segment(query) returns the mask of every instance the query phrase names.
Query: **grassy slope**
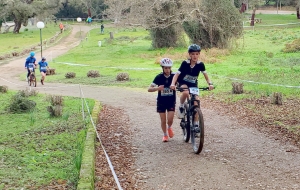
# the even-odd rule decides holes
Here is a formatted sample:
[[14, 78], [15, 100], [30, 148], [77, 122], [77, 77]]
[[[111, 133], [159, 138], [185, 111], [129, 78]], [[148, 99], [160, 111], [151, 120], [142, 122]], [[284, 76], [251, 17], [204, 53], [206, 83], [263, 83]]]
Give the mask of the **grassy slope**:
[[[32, 184], [36, 187], [40, 185], [48, 184], [52, 181], [60, 180], [64, 183], [68, 183], [70, 187], [75, 185], [78, 179], [78, 171], [80, 164], [79, 156], [81, 143], [85, 138], [84, 122], [77, 119], [81, 117], [81, 100], [78, 98], [68, 97], [64, 97], [63, 117], [59, 118], [50, 118], [47, 109], [48, 103], [45, 99], [44, 94], [29, 98], [37, 103], [36, 109], [30, 113], [14, 114], [8, 113], [4, 110], [9, 103], [11, 96], [16, 92], [10, 92], [6, 94], [1, 94], [0, 109], [1, 114], [0, 121], [0, 156], [2, 160], [0, 164], [0, 184], [5, 181], [7, 184], [4, 188], [21, 188]], [[90, 110], [93, 106], [94, 102], [89, 100]]]
[[[14, 34], [11, 32], [3, 34], [0, 34], [0, 40], [2, 45], [0, 47], [0, 55], [10, 51], [15, 50], [21, 49], [26, 47], [30, 47], [39, 43], [40, 43], [40, 32], [38, 28], [33, 26], [29, 27], [27, 27], [29, 31], [24, 31], [24, 28], [21, 29], [19, 34]], [[44, 40], [49, 39], [53, 36], [54, 36], [56, 32], [60, 31], [58, 25], [50, 24], [49, 24], [43, 29], [42, 30], [42, 39]]]

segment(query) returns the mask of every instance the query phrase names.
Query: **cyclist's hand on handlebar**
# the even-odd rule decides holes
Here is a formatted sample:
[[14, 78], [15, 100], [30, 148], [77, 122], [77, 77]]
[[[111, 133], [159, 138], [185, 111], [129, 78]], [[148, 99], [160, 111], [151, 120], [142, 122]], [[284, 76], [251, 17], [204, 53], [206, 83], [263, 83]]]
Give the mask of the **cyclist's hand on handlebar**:
[[213, 85], [209, 85], [209, 90], [213, 90], [214, 88], [214, 86]]
[[158, 85], [158, 91], [162, 91], [164, 89], [164, 85], [160, 85], [159, 87]]
[[170, 89], [175, 90], [176, 88], [177, 87], [173, 84], [171, 84], [170, 87]]

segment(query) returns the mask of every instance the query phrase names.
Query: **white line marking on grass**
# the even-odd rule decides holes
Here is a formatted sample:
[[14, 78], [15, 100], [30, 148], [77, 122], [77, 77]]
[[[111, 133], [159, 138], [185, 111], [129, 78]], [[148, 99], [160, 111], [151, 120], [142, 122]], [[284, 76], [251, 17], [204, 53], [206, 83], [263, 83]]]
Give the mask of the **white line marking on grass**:
[[224, 78], [237, 81], [241, 81], [251, 83], [257, 84], [261, 84], [273, 86], [277, 86], [291, 88], [300, 88], [300, 86], [296, 86], [286, 85], [276, 84], [264, 82], [258, 82], [250, 80], [246, 80], [235, 78], [234, 78], [223, 76], [218, 75], [214, 74], [210, 74], [210, 75], [215, 76], [222, 78]]

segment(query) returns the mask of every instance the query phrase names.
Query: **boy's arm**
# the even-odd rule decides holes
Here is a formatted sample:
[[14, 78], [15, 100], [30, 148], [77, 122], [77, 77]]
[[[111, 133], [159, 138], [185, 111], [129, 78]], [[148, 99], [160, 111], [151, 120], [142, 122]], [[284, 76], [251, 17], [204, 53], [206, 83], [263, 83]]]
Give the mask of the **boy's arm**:
[[206, 81], [209, 86], [209, 90], [212, 90], [214, 88], [213, 84], [210, 80], [207, 73], [205, 72], [203, 72], [204, 78], [205, 76]]
[[172, 80], [172, 82], [170, 88], [173, 90], [175, 90], [175, 85], [180, 74], [180, 73], [177, 72], [174, 76]]

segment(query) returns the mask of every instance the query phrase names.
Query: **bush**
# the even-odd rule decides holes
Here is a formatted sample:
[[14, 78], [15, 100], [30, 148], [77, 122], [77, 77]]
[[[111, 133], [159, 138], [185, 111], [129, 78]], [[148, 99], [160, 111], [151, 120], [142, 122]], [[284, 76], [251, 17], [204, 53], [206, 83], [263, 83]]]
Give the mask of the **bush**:
[[47, 107], [47, 111], [49, 112], [51, 117], [57, 117], [62, 116], [62, 109], [63, 101], [63, 97], [58, 95], [49, 95], [47, 98], [47, 99], [50, 103], [51, 105]]
[[0, 86], [0, 93], [6, 93], [8, 91], [8, 87], [6, 86]]
[[63, 104], [63, 97], [59, 95], [49, 95], [47, 98], [47, 99], [50, 103], [52, 106], [58, 105], [62, 106]]
[[129, 74], [127, 73], [118, 73], [116, 77], [116, 80], [119, 81], [128, 81], [129, 79]]
[[21, 90], [17, 92], [19, 93], [16, 93], [23, 97], [35, 96], [39, 93], [37, 92], [39, 91], [33, 90], [25, 89], [27, 90]]
[[19, 113], [28, 112], [35, 108], [36, 104], [37, 103], [33, 101], [28, 99], [29, 98], [24, 97], [19, 93], [17, 93], [17, 94], [13, 96], [8, 107], [8, 111], [12, 113]]
[[60, 105], [57, 105], [53, 106], [49, 106], [47, 107], [47, 111], [49, 112], [51, 117], [57, 117], [62, 116], [62, 106]]
[[76, 77], [76, 73], [72, 72], [69, 72], [65, 74], [65, 77], [68, 78], [75, 78]]
[[295, 40], [291, 43], [290, 44], [286, 44], [284, 50], [283, 48], [283, 52], [288, 53], [296, 52], [300, 51], [300, 38], [296, 40]]
[[90, 70], [89, 72], [88, 70], [87, 76], [90, 77], [94, 78], [99, 77], [100, 77], [99, 71], [95, 70]]

